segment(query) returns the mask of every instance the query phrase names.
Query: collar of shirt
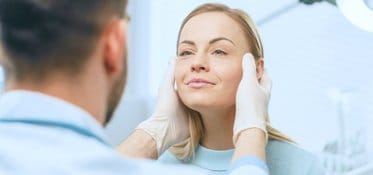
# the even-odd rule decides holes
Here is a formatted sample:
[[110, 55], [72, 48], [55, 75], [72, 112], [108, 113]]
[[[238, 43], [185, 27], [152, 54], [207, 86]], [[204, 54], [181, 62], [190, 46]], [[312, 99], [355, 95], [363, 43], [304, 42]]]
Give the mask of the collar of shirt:
[[215, 150], [209, 149], [200, 145], [196, 148], [195, 156], [192, 161], [192, 164], [202, 168], [214, 171], [225, 171], [229, 169], [230, 162], [234, 151], [234, 149], [224, 150]]
[[41, 93], [31, 91], [19, 90], [15, 90], [4, 93], [0, 97], [0, 120], [13, 120], [15, 121], [20, 120], [35, 121], [35, 123], [41, 121], [49, 123], [63, 124], [59, 127], [74, 128], [79, 128], [75, 130], [84, 131], [89, 135], [94, 137], [105, 144], [109, 145], [107, 141], [107, 138], [104, 133], [103, 128], [94, 118], [93, 116], [86, 111], [75, 105], [61, 99], [54, 97]]

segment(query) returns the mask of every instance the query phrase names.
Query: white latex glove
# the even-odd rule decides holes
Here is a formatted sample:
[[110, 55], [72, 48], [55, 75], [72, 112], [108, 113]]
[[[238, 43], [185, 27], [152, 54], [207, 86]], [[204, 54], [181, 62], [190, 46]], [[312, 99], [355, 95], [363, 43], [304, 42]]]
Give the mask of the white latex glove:
[[174, 79], [175, 59], [171, 59], [169, 63], [165, 78], [159, 89], [158, 94], [155, 110], [152, 114], [150, 118], [140, 124], [136, 129], [140, 129], [148, 133], [156, 141], [158, 156], [160, 155], [171, 146], [187, 139], [189, 136], [188, 122], [185, 107], [180, 100], [174, 88]]
[[268, 138], [266, 127], [266, 119], [268, 115], [268, 106], [270, 98], [270, 95], [272, 84], [270, 79], [265, 71], [259, 83], [256, 75], [256, 69], [255, 60], [251, 54], [247, 53], [243, 57], [242, 65], [243, 73], [242, 78], [237, 90], [236, 99], [236, 114], [235, 114], [233, 142], [235, 144], [241, 132], [247, 129], [254, 128], [258, 128], [262, 130], [266, 133], [266, 138]]

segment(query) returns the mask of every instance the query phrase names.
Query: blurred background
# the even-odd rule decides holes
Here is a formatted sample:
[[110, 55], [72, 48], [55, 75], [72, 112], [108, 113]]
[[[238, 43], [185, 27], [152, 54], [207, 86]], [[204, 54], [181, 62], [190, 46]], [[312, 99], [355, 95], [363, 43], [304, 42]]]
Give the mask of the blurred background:
[[[373, 33], [360, 29], [345, 18], [339, 8], [331, 2], [318, 2], [308, 5], [297, 0], [283, 0], [279, 1], [269, 0], [209, 0], [185, 0], [181, 1], [167, 0], [130, 0], [129, 7], [130, 22], [129, 57], [129, 76], [125, 94], [113, 120], [106, 129], [112, 144], [117, 144], [131, 133], [139, 122], [147, 118], [152, 111], [159, 84], [162, 79], [168, 60], [175, 56], [177, 34], [183, 18], [193, 9], [199, 5], [208, 2], [223, 3], [231, 7], [239, 8], [247, 12], [256, 21], [263, 41], [265, 53], [265, 64], [273, 81], [273, 87], [269, 112], [273, 126], [294, 138], [300, 146], [320, 156], [329, 174], [373, 174], [373, 167], [370, 163], [373, 158], [373, 127], [369, 127], [373, 122], [373, 82], [371, 78], [373, 74]], [[0, 67], [0, 90], [3, 83], [3, 74]]]

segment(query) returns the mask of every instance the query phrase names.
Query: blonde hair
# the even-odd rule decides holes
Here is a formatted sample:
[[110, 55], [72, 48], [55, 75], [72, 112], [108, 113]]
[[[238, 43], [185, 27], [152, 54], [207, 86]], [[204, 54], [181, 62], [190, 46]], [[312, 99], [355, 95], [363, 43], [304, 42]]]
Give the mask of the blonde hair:
[[[232, 9], [227, 6], [220, 4], [211, 3], [207, 3], [200, 6], [193, 10], [183, 21], [180, 28], [178, 36], [177, 47], [178, 47], [180, 35], [182, 30], [187, 22], [193, 17], [203, 13], [210, 12], [220, 12], [225, 14], [230, 17], [234, 20], [240, 25], [251, 48], [251, 52], [255, 59], [257, 60], [264, 57], [263, 46], [259, 34], [253, 21], [248, 14], [241, 10], [237, 9]], [[188, 108], [188, 113], [189, 127], [190, 137], [182, 142], [172, 146], [170, 150], [178, 159], [183, 160], [188, 160], [194, 156], [195, 150], [204, 134], [204, 128], [201, 116], [198, 112]], [[270, 126], [269, 116], [266, 116], [266, 120], [267, 124], [266, 129], [267, 129], [269, 138], [288, 142], [293, 142], [293, 140], [276, 129]]]

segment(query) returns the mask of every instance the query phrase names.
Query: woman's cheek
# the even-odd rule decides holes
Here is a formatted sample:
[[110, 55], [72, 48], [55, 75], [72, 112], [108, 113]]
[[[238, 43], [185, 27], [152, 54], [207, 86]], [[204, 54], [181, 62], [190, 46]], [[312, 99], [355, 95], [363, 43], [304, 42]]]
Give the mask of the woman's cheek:
[[182, 76], [183, 72], [185, 72], [184, 68], [185, 66], [182, 62], [178, 61], [175, 63], [175, 68], [174, 72], [175, 71], [174, 73], [175, 77], [175, 81], [181, 80], [180, 79]]
[[232, 65], [226, 65], [223, 72], [222, 70], [221, 73], [221, 78], [224, 83], [226, 86], [225, 88], [233, 93], [235, 93], [241, 80], [242, 76], [242, 70], [241, 65], [234, 64]]

